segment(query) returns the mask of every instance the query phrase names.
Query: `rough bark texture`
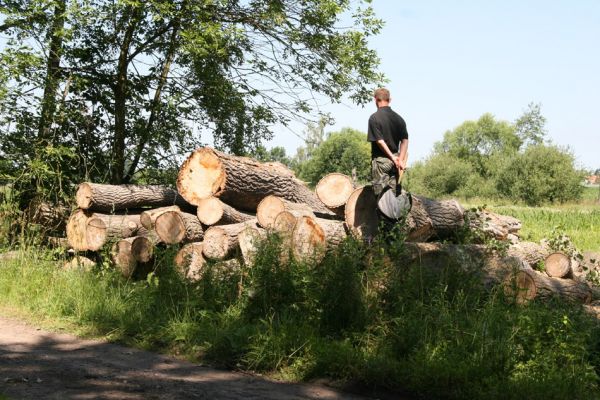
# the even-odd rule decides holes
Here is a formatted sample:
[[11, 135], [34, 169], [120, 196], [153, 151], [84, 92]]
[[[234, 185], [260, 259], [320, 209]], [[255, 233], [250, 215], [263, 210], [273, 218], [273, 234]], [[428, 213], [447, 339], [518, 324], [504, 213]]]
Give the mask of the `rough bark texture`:
[[238, 236], [247, 226], [256, 227], [256, 220], [253, 221], [243, 222], [235, 224], [213, 226], [207, 229], [204, 236], [203, 245], [203, 253], [207, 258], [215, 260], [221, 260], [232, 257], [239, 248]]
[[296, 178], [291, 170], [279, 163], [262, 163], [250, 158], [228, 155], [208, 147], [195, 150], [183, 164], [180, 169], [177, 181], [177, 189], [189, 203], [197, 205], [200, 200], [214, 195], [219, 197], [226, 203], [239, 210], [251, 212], [255, 212], [259, 202], [268, 195], [275, 195], [296, 203], [305, 203], [315, 211], [330, 215], [332, 214], [318, 199], [314, 193], [302, 182]]
[[333, 210], [337, 210], [345, 205], [348, 199], [354, 190], [354, 186], [352, 180], [349, 176], [339, 173], [330, 173], [322, 178], [316, 185], [315, 192], [317, 196], [326, 207]]
[[123, 215], [111, 215], [95, 213], [92, 217], [87, 220], [85, 233], [88, 250], [96, 251], [102, 248], [105, 243], [112, 241], [139, 235], [147, 234], [147, 231], [141, 225], [139, 214]]
[[258, 227], [248, 227], [241, 231], [238, 237], [238, 242], [244, 263], [247, 266], [251, 266], [254, 264], [257, 252], [260, 244], [267, 236], [266, 230], [262, 228]]
[[178, 205], [185, 210], [189, 210], [193, 207], [182, 198], [175, 189], [167, 186], [147, 185], [116, 185], [98, 184], [86, 182], [79, 185], [76, 195], [76, 200], [78, 207], [95, 211], [108, 212], [113, 212], [117, 210], [130, 209], [144, 207], [151, 207], [153, 208], [174, 205]]
[[179, 206], [167, 206], [165, 207], [161, 207], [154, 209], [143, 211], [140, 215], [140, 221], [142, 225], [148, 230], [154, 230], [155, 226], [155, 222], [158, 217], [164, 212], [171, 211], [180, 212], [181, 210]]
[[278, 214], [284, 211], [286, 211], [297, 217], [304, 216], [308, 216], [315, 219], [315, 215], [312, 211], [312, 209], [305, 204], [295, 203], [286, 200], [277, 196], [269, 195], [262, 199], [257, 207], [256, 216], [259, 225], [264, 228], [272, 228], [275, 220]]
[[568, 276], [572, 275], [571, 265], [571, 261], [570, 257], [562, 253], [557, 252], [549, 255], [545, 260], [545, 270], [548, 276], [558, 278], [564, 278]]
[[513, 297], [516, 302], [521, 303], [526, 303], [531, 300], [536, 299], [544, 299], [554, 297], [559, 297], [569, 301], [582, 303], [586, 304], [591, 302], [592, 298], [592, 292], [588, 285], [582, 282], [569, 279], [554, 278], [534, 270], [522, 270], [517, 272], [506, 280], [504, 288], [507, 295]]
[[202, 271], [206, 263], [206, 261], [203, 256], [203, 242], [195, 242], [193, 243], [189, 243], [183, 246], [178, 252], [174, 261], [176, 270], [182, 278], [193, 282], [198, 281], [201, 277]]
[[518, 236], [518, 233], [521, 227], [521, 222], [516, 218], [509, 216], [496, 214], [488, 211], [483, 210], [481, 211], [470, 211], [467, 213], [470, 227], [472, 229], [481, 232], [488, 237], [500, 240], [506, 240], [512, 235]]
[[291, 252], [295, 260], [303, 262], [304, 261], [319, 261], [324, 256], [326, 248], [326, 239], [325, 232], [321, 226], [311, 217], [303, 216], [298, 218], [292, 232], [291, 248]]
[[76, 251], [84, 251], [88, 250], [88, 244], [86, 238], [87, 221], [93, 214], [90, 212], [85, 211], [81, 209], [76, 209], [70, 217], [67, 223], [66, 230], [67, 239], [70, 246]]
[[233, 224], [251, 220], [257, 217], [248, 213], [241, 212], [232, 207], [215, 197], [208, 197], [210, 198], [203, 199], [199, 201], [197, 209], [197, 215], [202, 224], [210, 226], [211, 225], [217, 225]]
[[432, 270], [441, 270], [445, 268], [455, 268], [480, 274], [481, 281], [488, 290], [501, 283], [514, 272], [529, 268], [526, 262], [518, 256], [504, 255], [491, 251], [483, 245], [467, 245], [445, 244], [437, 242], [425, 243], [414, 243], [406, 242], [407, 262]]
[[417, 198], [421, 203], [413, 202], [413, 208], [418, 204], [421, 205], [431, 220], [433, 229], [435, 233], [434, 236], [441, 239], [449, 237], [464, 225], [464, 211], [461, 205], [455, 200], [443, 200], [439, 201], [426, 198], [422, 196], [412, 196]]
[[537, 243], [529, 242], [520, 242], [510, 246], [508, 249], [508, 254], [519, 257], [526, 261], [531, 268], [535, 268], [540, 262], [544, 261], [546, 257], [550, 254], [548, 247]]
[[162, 242], [169, 244], [174, 244], [184, 242], [197, 242], [202, 240], [203, 238], [204, 231], [201, 224], [196, 215], [183, 212], [167, 211], [158, 216], [155, 222], [155, 231]]

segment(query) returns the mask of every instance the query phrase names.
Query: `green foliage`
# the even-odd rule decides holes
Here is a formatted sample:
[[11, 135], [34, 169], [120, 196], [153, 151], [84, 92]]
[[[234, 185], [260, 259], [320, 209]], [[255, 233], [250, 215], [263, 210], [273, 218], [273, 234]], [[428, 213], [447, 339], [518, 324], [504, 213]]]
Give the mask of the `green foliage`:
[[509, 198], [518, 199], [529, 205], [539, 205], [545, 202], [558, 202], [562, 203], [580, 198], [583, 188], [581, 184], [583, 173], [574, 168], [574, 157], [569, 153], [555, 146], [541, 145], [534, 145], [526, 148], [524, 152], [513, 155], [497, 173], [496, 186], [498, 193]]
[[296, 167], [296, 172], [299, 177], [314, 185], [326, 174], [334, 172], [340, 172], [350, 176], [355, 175], [359, 181], [364, 182], [370, 180], [370, 147], [366, 139], [366, 135], [356, 130], [345, 128], [340, 131], [331, 133], [313, 152], [311, 157], [305, 163], [299, 163]]
[[504, 300], [502, 291], [485, 291], [478, 275], [451, 261], [437, 263], [435, 269], [424, 260], [406, 264], [401, 243], [377, 240], [369, 245], [349, 239], [333, 250], [318, 264], [282, 263], [279, 238], [272, 236], [263, 243], [255, 266], [239, 274], [225, 275], [204, 274], [200, 282], [192, 284], [181, 281], [169, 267], [167, 253], [154, 273], [144, 281], [125, 281], [115, 272], [102, 267], [91, 273], [58, 270], [51, 255], [41, 251], [26, 252], [0, 269], [0, 307], [15, 307], [37, 315], [67, 320], [89, 333], [109, 335], [113, 339], [147, 348], [171, 351], [230, 367], [278, 373], [283, 377], [298, 380], [321, 377], [358, 383], [368, 387], [395, 390], [420, 398], [471, 399], [592, 399], [597, 395], [600, 366], [600, 325], [577, 307], [558, 301], [520, 306]]

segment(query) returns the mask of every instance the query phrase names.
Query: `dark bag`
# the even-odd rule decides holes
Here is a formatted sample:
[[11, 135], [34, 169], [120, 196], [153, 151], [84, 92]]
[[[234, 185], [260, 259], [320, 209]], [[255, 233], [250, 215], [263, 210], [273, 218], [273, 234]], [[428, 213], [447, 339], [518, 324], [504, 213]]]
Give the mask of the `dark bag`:
[[405, 219], [406, 216], [412, 208], [412, 195], [408, 192], [401, 189], [399, 194], [395, 193], [396, 191], [388, 187], [378, 196], [377, 207], [380, 214], [382, 216], [391, 222], [397, 222]]

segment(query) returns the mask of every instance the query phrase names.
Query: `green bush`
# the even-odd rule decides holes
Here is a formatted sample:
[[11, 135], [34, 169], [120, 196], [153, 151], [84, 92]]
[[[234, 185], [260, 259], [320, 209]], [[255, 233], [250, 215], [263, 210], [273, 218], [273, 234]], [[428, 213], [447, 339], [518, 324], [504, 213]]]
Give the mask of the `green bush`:
[[516, 154], [508, 159], [496, 176], [496, 188], [499, 194], [511, 199], [518, 199], [529, 205], [538, 205], [549, 202], [557, 202], [562, 203], [580, 198], [583, 190], [581, 184], [583, 173], [575, 169], [573, 155], [555, 146], [547, 145], [528, 146], [523, 153]]

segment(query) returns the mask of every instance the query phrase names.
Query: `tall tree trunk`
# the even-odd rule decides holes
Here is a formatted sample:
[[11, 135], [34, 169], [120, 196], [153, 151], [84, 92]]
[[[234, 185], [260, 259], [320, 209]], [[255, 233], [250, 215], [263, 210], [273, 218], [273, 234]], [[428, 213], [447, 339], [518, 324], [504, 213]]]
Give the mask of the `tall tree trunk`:
[[125, 139], [127, 134], [126, 129], [126, 119], [127, 111], [126, 106], [128, 83], [128, 67], [130, 62], [129, 53], [135, 31], [142, 14], [142, 10], [140, 6], [132, 6], [127, 9], [130, 16], [128, 25], [121, 44], [116, 74], [116, 82], [114, 87], [115, 107], [115, 122], [113, 144], [112, 152], [113, 160], [111, 171], [111, 182], [115, 184], [123, 183], [125, 164]]
[[154, 95], [151, 107], [151, 112], [146, 125], [139, 142], [136, 147], [133, 160], [124, 178], [124, 183], [128, 183], [131, 179], [136, 170], [140, 160], [142, 153], [150, 139], [151, 133], [160, 110], [162, 92], [166, 84], [169, 72], [176, 53], [177, 45], [177, 41], [180, 29], [180, 21], [178, 19], [173, 22], [173, 26], [170, 39], [169, 46], [165, 59], [160, 77]]
[[56, 98], [55, 98], [59, 83], [60, 71], [60, 65], [62, 49], [63, 35], [62, 31], [64, 27], [66, 6], [64, 0], [56, 0], [54, 3], [54, 13], [52, 23], [47, 35], [49, 47], [46, 71], [46, 76], [42, 101], [42, 106], [38, 129], [38, 139], [42, 141], [47, 145], [50, 141], [51, 128], [56, 106]]

